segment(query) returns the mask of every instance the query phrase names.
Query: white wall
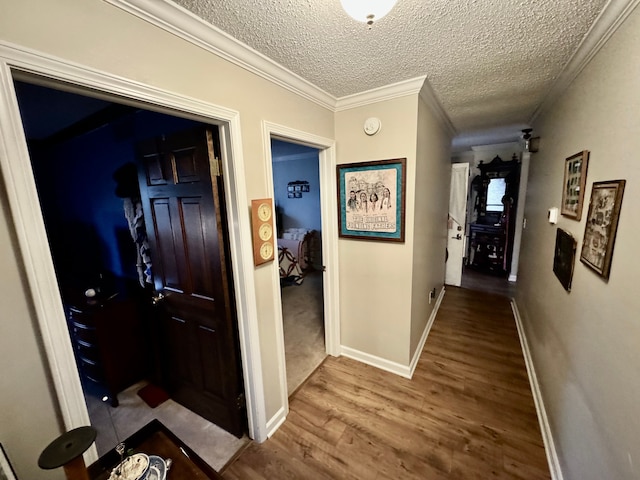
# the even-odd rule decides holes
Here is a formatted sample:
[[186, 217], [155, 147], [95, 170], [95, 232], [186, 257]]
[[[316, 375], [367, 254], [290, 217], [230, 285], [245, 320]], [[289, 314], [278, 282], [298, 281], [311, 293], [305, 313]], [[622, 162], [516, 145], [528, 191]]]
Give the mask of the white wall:
[[[565, 480], [640, 479], [640, 298], [638, 286], [638, 254], [640, 194], [640, 89], [640, 10], [636, 9], [556, 103], [533, 123], [534, 132], [541, 137], [541, 150], [532, 156], [525, 214], [528, 226], [524, 229], [517, 298]], [[585, 206], [581, 222], [562, 217], [556, 226], [570, 232], [578, 241], [578, 256], [581, 247], [593, 181], [626, 179], [627, 183], [619, 222], [610, 278], [605, 281], [576, 258], [572, 290], [567, 294], [552, 272], [556, 227], [547, 223], [547, 209], [552, 206], [560, 207], [564, 159], [582, 150], [590, 150]]]

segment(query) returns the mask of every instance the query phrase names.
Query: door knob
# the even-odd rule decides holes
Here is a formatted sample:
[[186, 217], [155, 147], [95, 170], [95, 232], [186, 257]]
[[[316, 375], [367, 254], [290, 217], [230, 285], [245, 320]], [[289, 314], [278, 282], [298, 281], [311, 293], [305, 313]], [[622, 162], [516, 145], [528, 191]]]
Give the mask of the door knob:
[[158, 305], [162, 300], [166, 298], [166, 294], [165, 296], [162, 292], [159, 292], [158, 294], [151, 297], [152, 304], [154, 305]]

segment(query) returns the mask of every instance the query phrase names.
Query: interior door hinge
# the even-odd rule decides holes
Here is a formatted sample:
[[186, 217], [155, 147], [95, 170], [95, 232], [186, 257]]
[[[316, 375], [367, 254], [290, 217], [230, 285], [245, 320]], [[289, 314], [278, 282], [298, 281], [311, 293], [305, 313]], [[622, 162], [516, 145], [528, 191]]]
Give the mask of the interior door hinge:
[[236, 405], [238, 410], [241, 410], [245, 408], [246, 406], [246, 401], [244, 393], [240, 393], [242, 394], [239, 394], [236, 400]]
[[207, 147], [210, 167], [211, 175], [217, 177], [222, 175], [222, 166], [221, 159], [215, 155], [214, 145], [212, 133], [208, 128], [206, 131], [207, 143]]
[[211, 172], [212, 176], [214, 176], [218, 177], [222, 175], [222, 163], [220, 158], [214, 157], [213, 158], [210, 162], [211, 168]]

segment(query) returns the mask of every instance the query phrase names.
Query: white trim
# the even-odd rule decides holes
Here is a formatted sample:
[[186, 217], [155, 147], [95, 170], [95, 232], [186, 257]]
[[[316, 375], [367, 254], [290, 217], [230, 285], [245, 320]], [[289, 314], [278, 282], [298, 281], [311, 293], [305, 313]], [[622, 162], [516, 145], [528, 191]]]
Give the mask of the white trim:
[[426, 77], [419, 94], [425, 103], [430, 107], [431, 111], [436, 117], [443, 128], [451, 137], [455, 137], [458, 133], [451, 120], [448, 114], [442, 105]]
[[276, 413], [267, 423], [267, 435], [269, 439], [279, 428], [283, 424], [286, 419], [286, 416], [288, 412], [288, 408], [281, 407]]
[[511, 299], [511, 303], [526, 366], [541, 431], [552, 480], [563, 480], [563, 477], [551, 429], [546, 412], [540, 387], [536, 374], [533, 361], [520, 314], [515, 299]]
[[579, 46], [547, 93], [543, 101], [533, 114], [529, 123], [531, 124], [543, 113], [555, 105], [558, 99], [606, 43], [609, 39], [640, 2], [640, 0], [609, 0], [607, 4], [596, 19], [587, 33], [583, 38]]
[[425, 327], [420, 341], [409, 366], [404, 365], [364, 352], [345, 346], [341, 346], [341, 354], [347, 357], [406, 378], [411, 379], [415, 370], [428, 336], [436, 317], [445, 294], [445, 287], [443, 286]]
[[508, 281], [514, 283], [517, 281], [517, 275], [511, 274], [510, 274], [508, 278]]
[[[66, 320], [57, 282], [40, 207], [29, 155], [16, 98], [10, 65], [4, 57], [6, 52], [0, 49], [0, 163], [11, 211], [33, 304], [38, 321], [54, 387], [65, 428], [70, 429], [90, 424], [89, 417], [66, 324]], [[98, 458], [97, 450], [93, 444], [85, 455], [85, 461], [92, 462]]]
[[395, 362], [348, 347], [342, 345], [341, 350], [341, 354], [344, 356], [391, 373], [410, 379], [411, 377], [409, 366]]
[[423, 86], [426, 80], [425, 76], [415, 78], [406, 80], [358, 93], [339, 98], [336, 103], [335, 111], [342, 111], [372, 104], [382, 101], [389, 100], [401, 97], [418, 94]]
[[445, 287], [443, 286], [437, 299], [433, 309], [429, 318], [426, 325], [420, 341], [416, 350], [414, 353], [413, 358], [409, 366], [409, 378], [412, 378], [423, 350], [430, 331], [432, 327], [436, 317], [445, 294]]
[[[335, 140], [326, 138], [263, 120], [263, 147], [266, 157], [271, 159], [271, 139], [290, 141], [319, 149], [320, 184], [323, 263], [326, 268], [323, 276], [324, 321], [325, 327], [325, 347], [328, 354], [334, 355], [339, 345], [339, 337], [336, 333], [340, 331], [338, 278], [338, 253], [328, 254], [326, 245], [334, 242], [330, 240], [337, 237], [336, 226], [338, 222], [335, 189]], [[269, 436], [280, 426], [289, 411], [282, 310], [282, 304], [280, 288], [276, 286], [273, 298], [274, 326], [277, 344], [277, 354], [280, 403], [281, 407], [273, 419], [269, 420], [268, 425], [274, 424], [274, 428], [268, 427]], [[271, 161], [266, 167], [266, 187], [272, 198], [275, 196], [273, 181], [273, 174]], [[279, 286], [279, 269], [276, 261], [270, 264], [273, 285]], [[283, 419], [278, 420], [281, 414]]]
[[210, 52], [242, 68], [317, 104], [333, 111], [336, 101], [335, 97], [322, 90], [308, 81], [195, 15], [191, 12], [176, 4], [167, 0], [105, 0], [106, 2], [178, 37]]
[[[201, 120], [223, 124], [223, 157], [230, 232], [231, 252], [235, 285], [249, 427], [249, 435], [257, 441], [266, 440], [266, 422], [264, 390], [258, 332], [257, 313], [249, 218], [245, 213], [248, 209], [240, 131], [240, 120], [238, 112], [159, 89], [4, 42], [0, 42], [0, 94], [2, 98], [0, 109], [1, 166], [20, 247], [49, 364], [65, 426], [68, 429], [87, 424], [88, 416], [69, 339], [50, 253], [27, 148], [13, 88], [11, 68], [88, 88], [93, 92], [102, 91], [104, 95], [117, 95], [119, 100], [126, 98], [133, 102], [143, 102], [167, 113], [183, 112]], [[95, 460], [90, 452], [87, 461]]]

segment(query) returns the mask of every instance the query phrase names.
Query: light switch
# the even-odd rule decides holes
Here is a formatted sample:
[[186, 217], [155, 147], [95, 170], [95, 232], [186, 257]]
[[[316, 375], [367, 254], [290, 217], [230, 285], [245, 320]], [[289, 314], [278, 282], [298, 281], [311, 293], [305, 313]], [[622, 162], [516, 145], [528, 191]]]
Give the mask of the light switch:
[[548, 220], [550, 224], [556, 224], [558, 220], [558, 209], [557, 207], [553, 207], [549, 209], [548, 214]]

